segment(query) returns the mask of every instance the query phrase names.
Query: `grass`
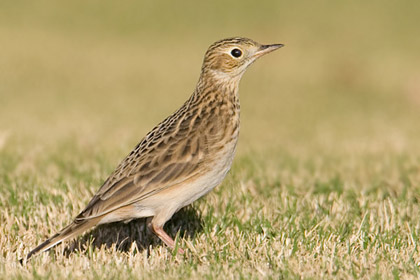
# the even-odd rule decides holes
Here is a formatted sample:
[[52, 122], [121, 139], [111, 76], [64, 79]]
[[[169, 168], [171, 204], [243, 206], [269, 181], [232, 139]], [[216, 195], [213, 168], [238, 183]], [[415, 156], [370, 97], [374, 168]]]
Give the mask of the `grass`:
[[[201, 4], [191, 1], [162, 4], [130, 1], [120, 5], [107, 1], [60, 3], [46, 0], [36, 4], [23, 1], [5, 1], [0, 4], [0, 163], [0, 278], [71, 279], [135, 278], [276, 279], [407, 279], [419, 277], [420, 193], [420, 54], [420, 39], [416, 35], [420, 8], [417, 1], [386, 3], [381, 1], [341, 3], [303, 1], [295, 3], [272, 1], [212, 2]], [[223, 183], [207, 196], [177, 214], [165, 227], [172, 237], [178, 235], [179, 246], [187, 249], [186, 257], [174, 254], [145, 229], [144, 220], [101, 226], [34, 259], [22, 268], [17, 261], [36, 245], [69, 223], [83, 208], [112, 170], [150, 128], [177, 108], [192, 93], [205, 48], [216, 39], [240, 34], [265, 43], [285, 43], [286, 47], [254, 64], [245, 75], [241, 84], [242, 125], [238, 152], [231, 171]]]

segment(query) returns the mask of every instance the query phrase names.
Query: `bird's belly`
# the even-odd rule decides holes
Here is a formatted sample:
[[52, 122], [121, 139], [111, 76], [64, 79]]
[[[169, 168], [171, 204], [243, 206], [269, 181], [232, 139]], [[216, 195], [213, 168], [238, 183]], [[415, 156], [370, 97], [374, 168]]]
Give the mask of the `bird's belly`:
[[220, 151], [214, 156], [214, 160], [209, 163], [209, 169], [201, 176], [184, 187], [179, 189], [180, 195], [183, 198], [180, 202], [178, 209], [190, 204], [196, 200], [203, 196], [209, 192], [222, 182], [226, 175], [230, 169], [234, 156], [236, 148], [236, 141], [232, 141], [234, 142], [228, 144]]
[[201, 164], [209, 166], [203, 168], [201, 175], [197, 176], [193, 179], [168, 188], [142, 201], [142, 206], [153, 210], [157, 213], [161, 211], [175, 212], [183, 207], [188, 205], [206, 194], [222, 182], [230, 168], [232, 163], [236, 148], [236, 140], [226, 145], [225, 144], [223, 149], [212, 155], [212, 159], [208, 161], [205, 161]]

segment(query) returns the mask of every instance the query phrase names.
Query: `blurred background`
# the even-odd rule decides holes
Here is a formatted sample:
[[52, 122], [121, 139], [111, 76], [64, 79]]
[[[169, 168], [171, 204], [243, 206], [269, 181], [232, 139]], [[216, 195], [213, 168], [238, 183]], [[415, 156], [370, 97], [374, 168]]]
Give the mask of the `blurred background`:
[[80, 163], [86, 162], [83, 158], [94, 156], [107, 158], [110, 169], [156, 124], [179, 107], [191, 95], [198, 77], [204, 52], [213, 41], [232, 36], [245, 36], [262, 43], [284, 43], [285, 47], [255, 63], [244, 76], [241, 83], [242, 127], [238, 155], [242, 158], [252, 154], [266, 156], [274, 162], [281, 156], [312, 158], [317, 155], [419, 154], [420, 132], [420, 1], [391, 1], [216, 1], [19, 1], [0, 1], [0, 148], [4, 160], [11, 160], [16, 153], [22, 162], [35, 162], [46, 153], [64, 155], [72, 156], [81, 152]]

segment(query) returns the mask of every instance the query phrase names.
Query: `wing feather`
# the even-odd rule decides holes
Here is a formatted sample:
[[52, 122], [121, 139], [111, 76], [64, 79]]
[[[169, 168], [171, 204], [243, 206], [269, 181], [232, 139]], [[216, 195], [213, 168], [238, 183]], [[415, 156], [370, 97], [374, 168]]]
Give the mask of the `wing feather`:
[[108, 181], [104, 183], [104, 185], [92, 199], [86, 208], [80, 214], [76, 219], [90, 219], [95, 217], [102, 216], [119, 208], [135, 203], [139, 203], [144, 199], [163, 190], [186, 181], [197, 175], [201, 174], [201, 161], [198, 154], [196, 156], [187, 161], [172, 162], [152, 168], [144, 172], [138, 172], [132, 175], [122, 178], [111, 185], [107, 185]]

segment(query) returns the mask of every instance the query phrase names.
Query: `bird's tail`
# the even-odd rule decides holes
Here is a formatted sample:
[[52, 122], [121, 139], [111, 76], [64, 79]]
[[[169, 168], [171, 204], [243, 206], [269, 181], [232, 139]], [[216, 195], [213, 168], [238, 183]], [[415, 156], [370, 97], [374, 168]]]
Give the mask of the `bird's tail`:
[[97, 225], [101, 218], [97, 217], [97, 218], [82, 220], [76, 220], [72, 223], [63, 229], [58, 233], [51, 237], [31, 251], [30, 251], [26, 257], [20, 260], [21, 265], [22, 264], [32, 257], [35, 254], [46, 251], [58, 244], [66, 240], [76, 236], [96, 225]]

